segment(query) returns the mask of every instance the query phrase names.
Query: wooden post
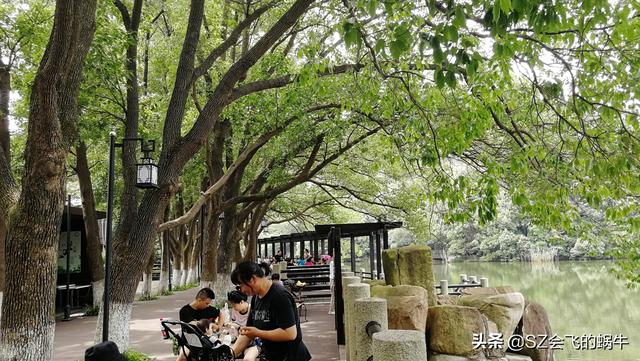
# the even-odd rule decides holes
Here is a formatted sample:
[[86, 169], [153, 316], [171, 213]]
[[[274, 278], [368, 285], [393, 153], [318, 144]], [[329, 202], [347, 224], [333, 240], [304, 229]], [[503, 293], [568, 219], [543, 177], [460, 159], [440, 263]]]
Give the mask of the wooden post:
[[351, 271], [355, 273], [356, 272], [355, 253], [355, 239], [353, 235], [350, 238], [350, 249], [351, 267]]
[[[320, 254], [317, 252], [319, 251], [318, 246], [318, 239], [316, 238], [314, 238], [313, 243], [313, 257], [318, 259], [320, 258]], [[315, 262], [315, 259], [314, 260]]]
[[373, 280], [374, 279], [375, 269], [375, 265], [374, 261], [375, 255], [375, 250], [374, 235], [372, 231], [369, 236], [369, 245], [370, 265], [371, 279]]
[[376, 265], [377, 279], [381, 279], [382, 268], [381, 253], [381, 234], [380, 230], [376, 232]]

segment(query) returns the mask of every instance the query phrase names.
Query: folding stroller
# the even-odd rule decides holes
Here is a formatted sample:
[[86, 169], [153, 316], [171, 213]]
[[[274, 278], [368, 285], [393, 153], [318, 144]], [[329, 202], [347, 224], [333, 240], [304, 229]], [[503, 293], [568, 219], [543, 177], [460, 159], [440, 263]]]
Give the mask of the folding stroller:
[[[175, 338], [178, 344], [178, 348], [182, 350], [185, 355], [188, 354], [187, 359], [190, 361], [234, 361], [233, 354], [229, 346], [222, 344], [220, 341], [212, 342], [197, 326], [179, 321], [162, 320], [161, 323], [164, 337], [167, 338], [171, 337]], [[170, 328], [170, 325], [181, 327], [181, 331], [177, 332]]]

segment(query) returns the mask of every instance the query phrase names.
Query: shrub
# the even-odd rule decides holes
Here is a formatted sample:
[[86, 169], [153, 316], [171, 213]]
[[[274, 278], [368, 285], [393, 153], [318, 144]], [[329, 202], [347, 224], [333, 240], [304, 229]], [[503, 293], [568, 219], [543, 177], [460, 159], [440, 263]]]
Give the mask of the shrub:
[[97, 316], [99, 313], [100, 306], [93, 306], [91, 307], [87, 307], [84, 311], [84, 315], [87, 316]]
[[128, 361], [151, 361], [152, 359], [148, 355], [132, 350], [130, 350], [122, 354], [127, 358]]

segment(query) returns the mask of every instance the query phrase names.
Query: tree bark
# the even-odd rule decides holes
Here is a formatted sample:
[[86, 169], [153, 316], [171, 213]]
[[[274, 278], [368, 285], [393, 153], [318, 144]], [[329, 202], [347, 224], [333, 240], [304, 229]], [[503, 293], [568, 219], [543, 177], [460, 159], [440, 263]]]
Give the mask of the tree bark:
[[[9, 106], [11, 86], [10, 69], [8, 65], [3, 64], [0, 58], [0, 147], [2, 150], [2, 155], [5, 159], [5, 162], [10, 172], [11, 168], [10, 141], [9, 134]], [[5, 286], [5, 240], [7, 232], [7, 218], [5, 214], [0, 214], [0, 316], [2, 313], [2, 299]]]
[[90, 270], [93, 293], [93, 304], [96, 306], [101, 304], [104, 287], [104, 263], [102, 257], [102, 245], [100, 241], [99, 228], [95, 205], [95, 200], [92, 185], [91, 175], [89, 170], [87, 156], [87, 146], [83, 141], [79, 141], [76, 146], [76, 171], [81, 192], [84, 223], [87, 241], [86, 246], [86, 252]]
[[147, 299], [151, 297], [153, 290], [152, 283], [152, 279], [153, 267], [155, 259], [154, 255], [152, 254], [147, 263], [143, 277], [142, 297]]
[[[169, 273], [170, 253], [171, 255], [169, 244], [169, 232], [172, 231], [162, 232], [161, 239], [162, 244], [161, 247], [162, 256], [161, 267], [160, 281], [159, 290], [159, 294], [165, 293], [168, 289], [169, 279], [170, 271]], [[170, 217], [168, 208], [165, 212], [165, 220], [168, 220]]]
[[12, 254], [7, 260], [6, 289], [0, 331], [0, 354], [2, 360], [46, 361], [53, 357], [55, 317], [54, 312], [58, 243], [63, 210], [66, 176], [66, 158], [76, 133], [75, 129], [77, 118], [77, 98], [84, 60], [93, 38], [95, 27], [96, 0], [77, 1], [57, 0], [53, 28], [32, 87], [25, 158], [25, 168], [21, 184], [23, 188], [9, 224], [9, 235], [6, 246], [7, 254]]

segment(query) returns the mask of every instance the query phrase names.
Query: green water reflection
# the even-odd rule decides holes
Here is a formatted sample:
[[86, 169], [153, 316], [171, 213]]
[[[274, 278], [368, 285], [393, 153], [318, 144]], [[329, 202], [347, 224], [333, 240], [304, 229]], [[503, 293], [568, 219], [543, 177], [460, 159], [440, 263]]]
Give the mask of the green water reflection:
[[640, 361], [640, 292], [626, 289], [623, 283], [608, 272], [612, 263], [604, 261], [587, 261], [581, 262], [568, 261], [549, 264], [511, 263], [484, 263], [468, 262], [434, 266], [435, 280], [447, 279], [450, 283], [458, 281], [461, 273], [489, 278], [490, 286], [510, 285], [522, 293], [526, 298], [539, 303], [545, 307], [549, 315], [553, 332], [559, 335], [618, 334], [628, 337], [629, 345], [620, 350], [619, 346], [611, 350], [574, 350], [570, 340], [565, 340], [564, 351], [556, 351], [556, 361]]

